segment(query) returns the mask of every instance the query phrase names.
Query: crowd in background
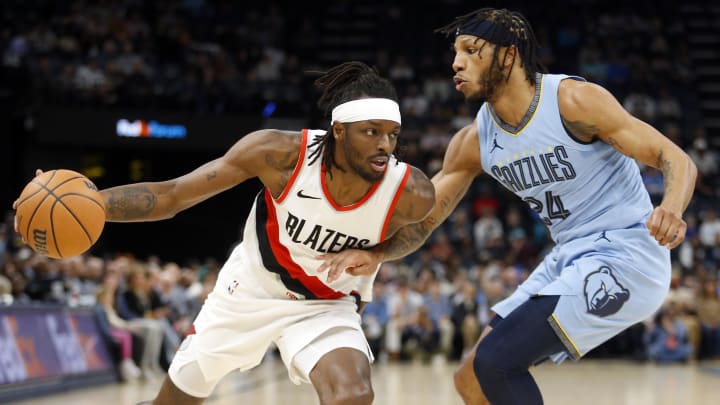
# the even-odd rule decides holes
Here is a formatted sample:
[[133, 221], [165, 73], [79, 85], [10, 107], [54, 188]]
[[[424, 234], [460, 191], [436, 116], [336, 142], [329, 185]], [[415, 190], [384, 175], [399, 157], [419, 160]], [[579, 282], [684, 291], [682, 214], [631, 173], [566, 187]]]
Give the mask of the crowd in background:
[[[309, 99], [316, 97], [302, 71], [320, 67], [315, 57], [319, 23], [313, 13], [272, 3], [249, 10], [234, 9], [231, 2], [194, 0], [146, 2], [128, 0], [120, 2], [66, 2], [38, 1], [32, 12], [19, 3], [3, 10], [0, 43], [3, 65], [25, 67], [34, 74], [33, 96], [40, 103], [59, 102], [102, 107], [125, 106], [201, 111], [216, 114], [256, 111], [269, 101], [282, 103], [290, 113], [311, 115]], [[720, 196], [719, 157], [711, 139], [704, 132], [696, 98], [692, 66], [681, 20], [668, 8], [604, 10], [601, 2], [587, 1], [582, 13], [540, 19], [538, 14], [529, 13], [542, 47], [541, 59], [554, 71], [577, 74], [607, 87], [629, 112], [654, 126], [688, 152], [699, 168], [697, 190], [685, 216], [688, 226], [686, 241], [672, 252], [673, 280], [667, 302], [654, 318], [633, 327], [592, 352], [589, 356], [619, 356], [665, 362], [720, 357], [720, 213], [716, 203]], [[432, 236], [422, 249], [402, 260], [383, 264], [375, 285], [375, 299], [363, 312], [363, 328], [377, 356], [394, 360], [446, 358], [458, 359], [471, 347], [491, 317], [490, 307], [516, 289], [553, 245], [546, 228], [526, 205], [488, 178], [477, 180], [452, 216]], [[217, 261], [173, 263], [154, 257], [142, 259], [110, 251], [64, 260], [49, 260], [23, 247], [12, 227], [12, 212], [0, 227], [0, 293], [4, 304], [13, 305], [41, 301], [69, 305], [95, 305], [126, 378], [159, 373], [168, 363], [213, 284], [219, 267]], [[397, 86], [403, 115], [403, 130], [399, 156], [432, 176], [440, 167], [445, 148], [453, 132], [473, 121], [475, 110], [465, 104], [452, 88], [448, 45], [422, 47], [416, 38], [435, 26], [425, 17], [402, 3], [384, 8], [377, 20], [394, 32], [369, 61]], [[662, 173], [650, 167], [641, 167], [643, 179], [654, 203], [659, 203], [663, 194]], [[454, 0], [441, 2], [449, 11], [458, 8]], [[24, 10], [23, 19], [12, 10]]]

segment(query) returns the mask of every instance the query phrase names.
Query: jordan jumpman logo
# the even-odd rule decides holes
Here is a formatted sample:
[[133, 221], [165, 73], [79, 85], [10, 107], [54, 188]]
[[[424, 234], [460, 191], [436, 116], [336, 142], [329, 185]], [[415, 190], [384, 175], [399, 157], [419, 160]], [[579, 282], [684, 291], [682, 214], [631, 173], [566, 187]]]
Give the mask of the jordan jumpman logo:
[[611, 242], [607, 237], [606, 235], [606, 231], [602, 231], [600, 235], [595, 241], [596, 242], [602, 239], [604, 239], [609, 242]]
[[493, 145], [490, 152], [491, 153], [496, 149], [498, 149], [503, 150], [504, 148], [497, 143], [497, 133], [495, 133], [494, 136], [493, 141]]

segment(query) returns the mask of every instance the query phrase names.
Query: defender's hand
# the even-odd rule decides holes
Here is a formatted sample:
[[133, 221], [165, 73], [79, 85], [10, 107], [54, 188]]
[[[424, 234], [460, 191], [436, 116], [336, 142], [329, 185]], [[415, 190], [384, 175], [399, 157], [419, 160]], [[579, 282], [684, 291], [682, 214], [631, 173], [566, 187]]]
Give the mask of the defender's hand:
[[378, 266], [382, 261], [382, 254], [369, 250], [348, 249], [338, 253], [330, 253], [316, 257], [320, 260], [323, 260], [323, 264], [317, 269], [319, 273], [328, 270], [327, 282], [332, 282], [338, 279], [344, 271], [354, 276], [371, 275], [376, 271]]
[[685, 238], [687, 228], [687, 224], [682, 218], [680, 214], [671, 211], [661, 206], [654, 209], [647, 222], [647, 226], [652, 236], [657, 240], [659, 244], [665, 246], [670, 250], [680, 245]]
[[[15, 215], [14, 217], [14, 231], [19, 234], [17, 221], [17, 217]], [[13, 210], [16, 210], [19, 202], [19, 198], [13, 202], [12, 206]], [[35, 176], [40, 176], [43, 172], [41, 169], [36, 169]], [[23, 237], [23, 242], [27, 243], [26, 242]]]

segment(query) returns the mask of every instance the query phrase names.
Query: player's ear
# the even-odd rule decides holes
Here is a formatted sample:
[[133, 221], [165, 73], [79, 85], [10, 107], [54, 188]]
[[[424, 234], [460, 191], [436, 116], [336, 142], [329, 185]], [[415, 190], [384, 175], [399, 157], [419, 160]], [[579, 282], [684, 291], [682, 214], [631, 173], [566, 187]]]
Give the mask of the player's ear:
[[337, 121], [334, 121], [332, 127], [333, 131], [333, 135], [335, 139], [338, 139], [343, 137], [345, 133], [345, 126], [341, 123]]
[[[505, 57], [503, 60], [503, 68], [510, 68], [518, 55], [518, 50], [516, 46], [512, 45], [506, 48], [505, 49], [505, 53], [506, 51]], [[515, 65], [519, 65], [516, 62]]]

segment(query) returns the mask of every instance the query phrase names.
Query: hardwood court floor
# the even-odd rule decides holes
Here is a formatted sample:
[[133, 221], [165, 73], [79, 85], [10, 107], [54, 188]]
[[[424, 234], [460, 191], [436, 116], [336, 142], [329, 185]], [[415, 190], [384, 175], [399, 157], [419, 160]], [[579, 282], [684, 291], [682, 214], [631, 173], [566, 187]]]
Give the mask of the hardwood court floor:
[[[710, 372], [703, 365], [679, 365], [661, 366], [620, 361], [608, 361], [588, 359], [575, 363], [567, 362], [561, 365], [545, 364], [535, 368], [533, 372], [540, 385], [547, 405], [605, 404], [624, 405], [715, 405], [720, 404], [720, 368], [717, 364]], [[431, 365], [407, 364], [377, 364], [373, 366], [373, 382], [375, 390], [375, 404], [410, 405], [462, 405], [453, 390], [452, 375], [455, 364], [438, 363]], [[264, 364], [247, 374], [234, 373], [224, 379], [206, 403], [214, 405], [249, 404], [258, 405], [271, 404], [314, 405], [318, 403], [311, 385], [294, 386], [289, 380], [281, 361], [266, 357]], [[148, 381], [105, 385], [13, 403], [17, 405], [51, 405], [61, 404], [84, 405], [108, 404], [113, 405], [130, 405], [153, 397], [161, 383], [160, 379]]]

